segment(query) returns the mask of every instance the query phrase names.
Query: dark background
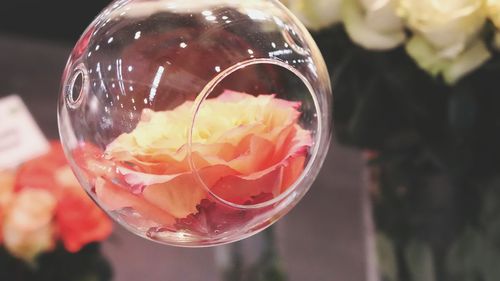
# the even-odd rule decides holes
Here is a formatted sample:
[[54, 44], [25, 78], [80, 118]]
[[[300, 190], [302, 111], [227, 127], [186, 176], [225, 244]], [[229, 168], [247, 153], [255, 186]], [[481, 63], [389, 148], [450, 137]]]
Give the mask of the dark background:
[[108, 0], [80, 1], [62, 0], [6, 0], [1, 2], [0, 11], [0, 34], [15, 36], [29, 37], [66, 42], [73, 42], [77, 40], [79, 36], [100, 11], [112, 1]]

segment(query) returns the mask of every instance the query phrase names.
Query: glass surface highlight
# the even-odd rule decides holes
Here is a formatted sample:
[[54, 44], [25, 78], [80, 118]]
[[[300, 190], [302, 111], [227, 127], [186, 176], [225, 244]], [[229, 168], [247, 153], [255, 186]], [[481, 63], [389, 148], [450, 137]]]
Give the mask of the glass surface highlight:
[[133, 233], [164, 244], [191, 247], [217, 245], [239, 240], [261, 231], [287, 213], [306, 193], [319, 171], [329, 145], [331, 125], [331, 91], [329, 78], [324, 61], [311, 36], [297, 19], [276, 0], [195, 0], [131, 0], [114, 2], [99, 15], [84, 33], [72, 52], [63, 75], [58, 113], [61, 138], [72, 168], [86, 191], [113, 218]]

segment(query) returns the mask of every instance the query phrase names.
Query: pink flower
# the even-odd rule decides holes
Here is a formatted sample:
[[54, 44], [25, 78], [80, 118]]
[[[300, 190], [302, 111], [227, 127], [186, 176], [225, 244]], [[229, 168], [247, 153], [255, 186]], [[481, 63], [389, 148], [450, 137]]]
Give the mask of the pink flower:
[[313, 142], [310, 133], [299, 125], [300, 103], [279, 99], [272, 95], [255, 96], [226, 90], [221, 96], [203, 101], [193, 129], [191, 153], [195, 171], [190, 166], [188, 151], [188, 134], [192, 118], [193, 102], [187, 102], [170, 111], [155, 112], [151, 110], [144, 110], [140, 122], [132, 132], [121, 135], [108, 146], [105, 152], [105, 160], [117, 163], [117, 171], [130, 188], [124, 188], [101, 179], [96, 182], [96, 193], [101, 202], [109, 210], [117, 210], [130, 207], [138, 211], [141, 215], [162, 225], [173, 223], [174, 219], [184, 218], [191, 214], [197, 213], [197, 207], [203, 199], [208, 197], [206, 188], [198, 180], [197, 175], [210, 191], [223, 199], [236, 204], [245, 204], [261, 194], [270, 194], [275, 197], [287, 190], [297, 179], [303, 171], [308, 151]]

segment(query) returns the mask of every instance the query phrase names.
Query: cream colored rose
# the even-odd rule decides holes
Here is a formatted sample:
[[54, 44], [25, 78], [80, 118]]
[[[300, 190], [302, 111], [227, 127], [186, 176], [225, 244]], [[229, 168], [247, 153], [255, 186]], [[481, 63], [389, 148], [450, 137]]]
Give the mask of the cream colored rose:
[[340, 13], [340, 8], [342, 0], [317, 0], [313, 1], [307, 0], [282, 0], [281, 2], [287, 6], [307, 27], [314, 30], [318, 30], [332, 25], [336, 23], [340, 22], [341, 18]]
[[343, 0], [342, 7], [342, 16], [346, 30], [352, 40], [367, 49], [380, 50], [390, 49], [396, 47], [404, 42], [406, 37], [404, 31], [404, 27], [402, 21], [396, 14], [397, 0]]
[[3, 227], [4, 244], [11, 254], [27, 261], [31, 261], [39, 254], [53, 247], [54, 240], [53, 237], [54, 232], [51, 224], [56, 204], [56, 200], [50, 192], [39, 189], [23, 189], [17, 196], [7, 210]]
[[500, 50], [500, 0], [488, 0], [487, 10], [489, 19], [490, 19], [498, 30], [497, 30], [493, 39], [493, 46], [498, 50]]
[[462, 77], [478, 68], [491, 57], [491, 55], [483, 41], [478, 39], [471, 43], [469, 47], [453, 59], [449, 59], [442, 56], [421, 36], [414, 36], [407, 44], [406, 49], [408, 53], [416, 62], [419, 66], [433, 76], [442, 75], [446, 83], [450, 84], [454, 84]]
[[496, 27], [500, 29], [500, 0], [487, 0], [487, 10], [488, 16], [492, 21]]
[[449, 58], [453, 58], [462, 53], [473, 40], [484, 25], [486, 20], [486, 0], [450, 0], [446, 1], [426, 0], [400, 0], [398, 10], [399, 15], [405, 19], [409, 28], [426, 39], [439, 52], [442, 57]]
[[400, 0], [398, 9], [398, 13], [406, 22], [409, 28], [414, 32], [414, 37], [407, 43], [407, 50], [410, 56], [416, 61], [419, 66], [434, 76], [442, 74], [447, 83], [452, 84], [456, 82], [461, 78], [481, 66], [491, 55], [483, 42], [478, 36], [486, 21], [487, 15], [487, 6], [486, 0], [451, 0], [447, 1], [425, 0]]

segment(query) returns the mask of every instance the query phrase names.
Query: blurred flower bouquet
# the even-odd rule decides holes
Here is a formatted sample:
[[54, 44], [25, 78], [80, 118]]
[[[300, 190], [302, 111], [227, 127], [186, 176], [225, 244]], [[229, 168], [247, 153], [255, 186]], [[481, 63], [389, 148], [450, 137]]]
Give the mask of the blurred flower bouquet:
[[111, 273], [108, 263], [101, 255], [97, 242], [104, 240], [111, 234], [112, 224], [106, 216], [90, 199], [81, 188], [66, 162], [60, 143], [53, 142], [48, 154], [25, 163], [15, 172], [4, 171], [0, 173], [0, 280], [59, 280], [63, 281], [78, 280], [110, 280]]
[[381, 280], [421, 281], [500, 280], [500, 112], [497, 108], [500, 104], [500, 0], [323, 0], [313, 1], [289, 0], [284, 2], [312, 29], [329, 65], [334, 87], [335, 105], [335, 134], [339, 142], [365, 149], [372, 177], [371, 191], [377, 236]]
[[283, 0], [300, 19], [313, 30], [319, 30], [341, 22], [351, 42], [367, 50], [378, 51], [394, 50], [403, 47], [407, 55], [412, 58], [417, 65], [434, 77], [440, 77], [448, 84], [453, 84], [466, 75], [476, 70], [494, 56], [495, 49], [500, 49], [500, 18], [500, 0], [450, 0], [446, 1], [424, 0], [321, 0], [313, 2], [302, 0]]

